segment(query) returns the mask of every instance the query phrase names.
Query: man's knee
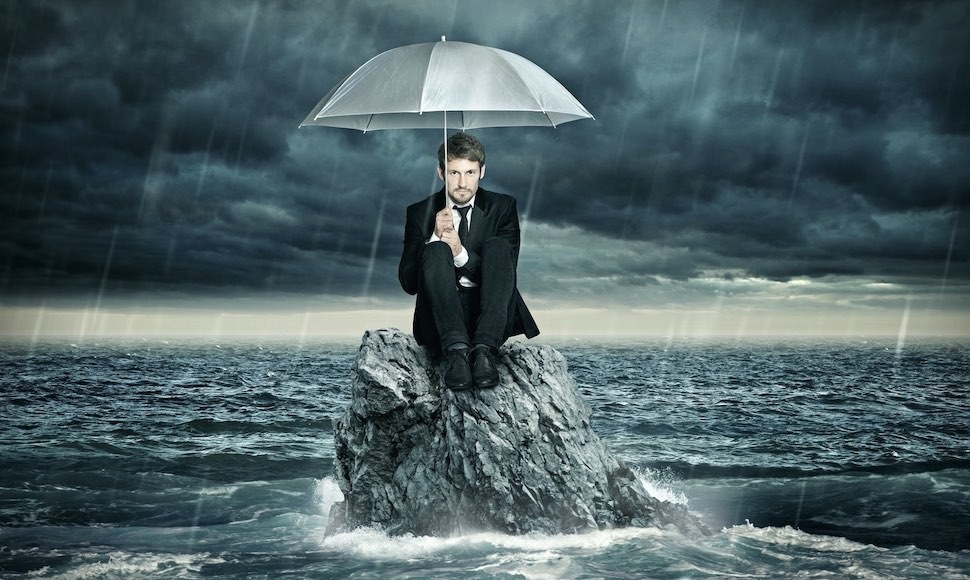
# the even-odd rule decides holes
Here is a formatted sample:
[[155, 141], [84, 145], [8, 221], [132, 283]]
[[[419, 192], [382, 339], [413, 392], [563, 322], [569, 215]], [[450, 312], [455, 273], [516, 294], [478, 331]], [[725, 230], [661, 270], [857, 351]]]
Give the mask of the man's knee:
[[434, 241], [425, 245], [422, 255], [422, 265], [437, 263], [446, 263], [453, 266], [453, 255], [450, 246], [446, 243], [442, 241]]

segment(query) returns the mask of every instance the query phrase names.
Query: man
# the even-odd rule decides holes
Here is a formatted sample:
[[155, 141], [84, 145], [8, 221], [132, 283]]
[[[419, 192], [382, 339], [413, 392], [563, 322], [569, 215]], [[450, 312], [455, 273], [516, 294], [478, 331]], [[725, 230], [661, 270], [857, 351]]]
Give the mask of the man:
[[399, 281], [406, 292], [417, 296], [412, 330], [416, 340], [444, 358], [443, 375], [446, 388], [457, 389], [495, 387], [499, 379], [496, 367], [497, 349], [508, 337], [523, 333], [530, 339], [540, 333], [516, 286], [516, 270], [520, 241], [520, 232], [515, 198], [481, 189], [478, 185], [485, 175], [485, 150], [478, 139], [466, 133], [458, 133], [447, 139], [447, 161], [443, 143], [438, 152], [438, 176], [446, 183], [442, 190], [407, 208], [403, 253], [399, 268]]

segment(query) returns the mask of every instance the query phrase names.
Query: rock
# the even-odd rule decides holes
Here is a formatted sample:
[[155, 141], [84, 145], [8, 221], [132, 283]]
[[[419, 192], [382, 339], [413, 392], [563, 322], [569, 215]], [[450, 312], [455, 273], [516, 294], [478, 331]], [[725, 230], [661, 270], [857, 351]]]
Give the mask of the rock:
[[436, 366], [411, 336], [394, 329], [366, 332], [353, 367], [351, 404], [335, 424], [336, 476], [345, 499], [332, 506], [327, 534], [365, 526], [378, 526], [388, 533], [441, 536], [489, 530], [511, 533], [569, 533], [628, 526], [673, 526], [685, 532], [705, 532], [704, 526], [682, 506], [659, 501], [648, 494], [632, 470], [614, 457], [590, 427], [591, 411], [568, 373], [564, 357], [551, 346], [510, 342], [500, 349], [500, 386], [485, 390], [454, 391], [443, 389]]

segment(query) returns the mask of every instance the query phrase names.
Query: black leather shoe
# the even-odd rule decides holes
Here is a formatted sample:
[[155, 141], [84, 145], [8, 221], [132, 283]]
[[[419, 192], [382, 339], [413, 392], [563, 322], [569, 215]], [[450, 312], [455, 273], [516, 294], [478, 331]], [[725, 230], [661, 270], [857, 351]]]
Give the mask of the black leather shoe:
[[488, 388], [495, 387], [499, 381], [499, 375], [496, 367], [497, 353], [495, 348], [484, 345], [476, 345], [472, 350], [472, 359], [471, 372], [473, 379], [475, 388]]
[[469, 349], [466, 348], [447, 350], [443, 366], [443, 374], [445, 386], [450, 389], [455, 390], [461, 390], [470, 388], [473, 384], [473, 379], [471, 370], [468, 359], [468, 353]]

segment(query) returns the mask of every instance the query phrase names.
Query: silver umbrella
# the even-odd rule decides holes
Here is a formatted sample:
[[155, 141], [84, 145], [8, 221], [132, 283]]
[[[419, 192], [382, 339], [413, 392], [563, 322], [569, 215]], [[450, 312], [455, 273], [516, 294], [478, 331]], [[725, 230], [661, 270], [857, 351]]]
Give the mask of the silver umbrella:
[[357, 129], [365, 132], [383, 129], [419, 128], [443, 128], [446, 142], [448, 128], [464, 130], [489, 127], [532, 126], [554, 126], [574, 120], [593, 118], [589, 111], [555, 79], [531, 61], [508, 51], [469, 43], [448, 41], [443, 36], [440, 42], [409, 45], [390, 50], [372, 58], [340, 83], [323, 98], [301, 124]]

